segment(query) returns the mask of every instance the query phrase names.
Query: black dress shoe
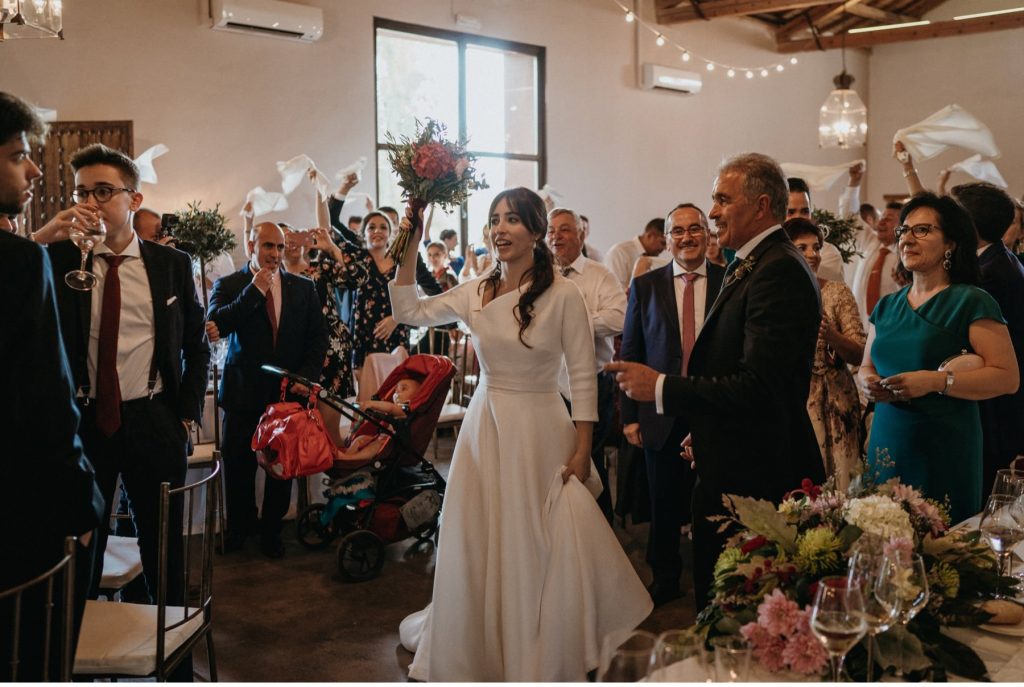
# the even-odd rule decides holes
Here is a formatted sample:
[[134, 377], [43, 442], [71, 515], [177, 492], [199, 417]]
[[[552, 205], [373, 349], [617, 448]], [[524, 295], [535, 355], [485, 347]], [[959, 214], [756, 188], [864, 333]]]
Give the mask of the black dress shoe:
[[678, 584], [673, 584], [661, 582], [654, 582], [647, 588], [650, 594], [656, 608], [674, 600], [682, 597], [682, 595]]
[[280, 536], [261, 537], [260, 549], [265, 556], [271, 559], [280, 559], [284, 557], [285, 549]]

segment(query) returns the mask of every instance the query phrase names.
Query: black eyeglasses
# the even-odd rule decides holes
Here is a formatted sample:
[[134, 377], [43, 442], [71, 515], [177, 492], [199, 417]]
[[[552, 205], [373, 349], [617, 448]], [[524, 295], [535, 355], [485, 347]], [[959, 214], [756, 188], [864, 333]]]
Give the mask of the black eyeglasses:
[[104, 186], [100, 186], [92, 189], [75, 189], [72, 193], [72, 197], [76, 202], [81, 203], [87, 202], [90, 195], [99, 203], [106, 203], [116, 194], [122, 192], [127, 192], [131, 193], [135, 190], [127, 188], [119, 188]]
[[674, 238], [681, 238], [685, 235], [694, 236], [698, 236], [702, 234], [706, 231], [706, 228], [698, 224], [694, 224], [687, 227], [674, 227], [667, 233]]
[[898, 241], [902, 236], [908, 232], [912, 234], [914, 238], [922, 239], [929, 235], [932, 231], [941, 231], [940, 227], [927, 224], [920, 224], [912, 226], [904, 225], [896, 227], [894, 231], [896, 237]]

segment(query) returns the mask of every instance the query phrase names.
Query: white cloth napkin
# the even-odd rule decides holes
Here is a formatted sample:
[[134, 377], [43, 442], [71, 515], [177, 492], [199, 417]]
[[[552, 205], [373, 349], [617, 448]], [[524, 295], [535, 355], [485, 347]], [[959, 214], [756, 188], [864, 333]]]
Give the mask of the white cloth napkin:
[[807, 182], [809, 188], [813, 191], [825, 191], [831, 188], [837, 180], [847, 173], [852, 166], [859, 163], [866, 167], [866, 160], [859, 159], [847, 163], [829, 166], [817, 166], [798, 163], [782, 163], [781, 166], [787, 177], [798, 177]]
[[564, 203], [564, 196], [549, 184], [545, 184], [538, 192], [538, 195], [545, 200], [550, 199], [555, 207], [562, 206]]
[[987, 182], [1004, 189], [1009, 186], [1002, 176], [995, 164], [991, 160], [983, 158], [979, 153], [951, 166], [950, 170], [959, 170], [980, 181]]
[[301, 154], [287, 161], [278, 161], [276, 165], [282, 179], [282, 192], [287, 195], [293, 192], [303, 181], [310, 170], [315, 171], [315, 184], [322, 197], [326, 198], [329, 193], [331, 182], [324, 174], [320, 172], [313, 161], [308, 155]]
[[[372, 199], [368, 194], [360, 192], [354, 192], [347, 195], [339, 215], [341, 222], [347, 225], [348, 217], [353, 216], [364, 216], [374, 208], [374, 204]], [[393, 232], [397, 227], [392, 227]]]
[[257, 217], [272, 212], [282, 211], [288, 208], [288, 202], [285, 196], [281, 193], [265, 191], [260, 185], [251, 189], [247, 194], [246, 201], [252, 204], [253, 217]]
[[362, 173], [366, 166], [368, 160], [364, 155], [351, 164], [343, 168], [336, 172], [335, 177], [338, 181], [342, 181], [346, 177], [351, 174], [355, 173], [359, 182], [362, 178]]
[[134, 161], [139, 171], [139, 181], [142, 183], [157, 184], [158, 179], [153, 162], [155, 159], [167, 153], [169, 150], [166, 145], [160, 143], [151, 147], [138, 156]]
[[961, 147], [991, 158], [1000, 158], [1000, 150], [996, 145], [991, 131], [986, 125], [958, 105], [951, 104], [917, 123], [897, 131], [893, 141], [900, 141], [917, 162], [930, 159], [951, 147]]

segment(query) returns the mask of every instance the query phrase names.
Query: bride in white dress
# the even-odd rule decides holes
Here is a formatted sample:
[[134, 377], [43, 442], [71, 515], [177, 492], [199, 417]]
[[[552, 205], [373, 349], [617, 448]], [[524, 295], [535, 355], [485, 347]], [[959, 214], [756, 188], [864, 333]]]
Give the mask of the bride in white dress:
[[[652, 610], [651, 600], [594, 499], [601, 487], [590, 460], [592, 424], [597, 417], [593, 338], [584, 299], [575, 285], [553, 272], [551, 255], [545, 243], [546, 220], [543, 200], [525, 187], [500, 192], [489, 209], [490, 225], [498, 266], [494, 272], [431, 298], [419, 298], [414, 283], [415, 249], [409, 251], [390, 289], [394, 317], [401, 323], [418, 326], [439, 325], [461, 320], [470, 328], [482, 373], [455, 447], [442, 513], [432, 604], [401, 622], [401, 643], [416, 654], [408, 675], [423, 681], [581, 681], [598, 665], [601, 641], [608, 633], [635, 628]], [[558, 374], [564, 358], [569, 373], [572, 418], [558, 391]], [[410, 238], [410, 246], [419, 246], [420, 231]]]

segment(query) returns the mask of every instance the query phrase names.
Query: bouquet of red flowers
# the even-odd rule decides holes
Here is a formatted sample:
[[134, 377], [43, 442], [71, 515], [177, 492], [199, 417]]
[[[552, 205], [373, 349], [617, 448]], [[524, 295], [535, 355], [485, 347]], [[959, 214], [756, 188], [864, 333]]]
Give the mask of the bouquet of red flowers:
[[[405, 199], [409, 201], [413, 214], [414, 232], [420, 222], [419, 211], [432, 203], [447, 211], [466, 202], [471, 190], [488, 188], [482, 174], [478, 180], [474, 166], [475, 156], [466, 152], [466, 140], [452, 142], [446, 139], [447, 127], [429, 117], [424, 124], [416, 120], [417, 133], [413, 139], [402, 135], [397, 141], [390, 132], [385, 135], [389, 145], [389, 161], [396, 174]], [[403, 260], [408, 247], [410, 232], [399, 230], [387, 254], [400, 264]]]

